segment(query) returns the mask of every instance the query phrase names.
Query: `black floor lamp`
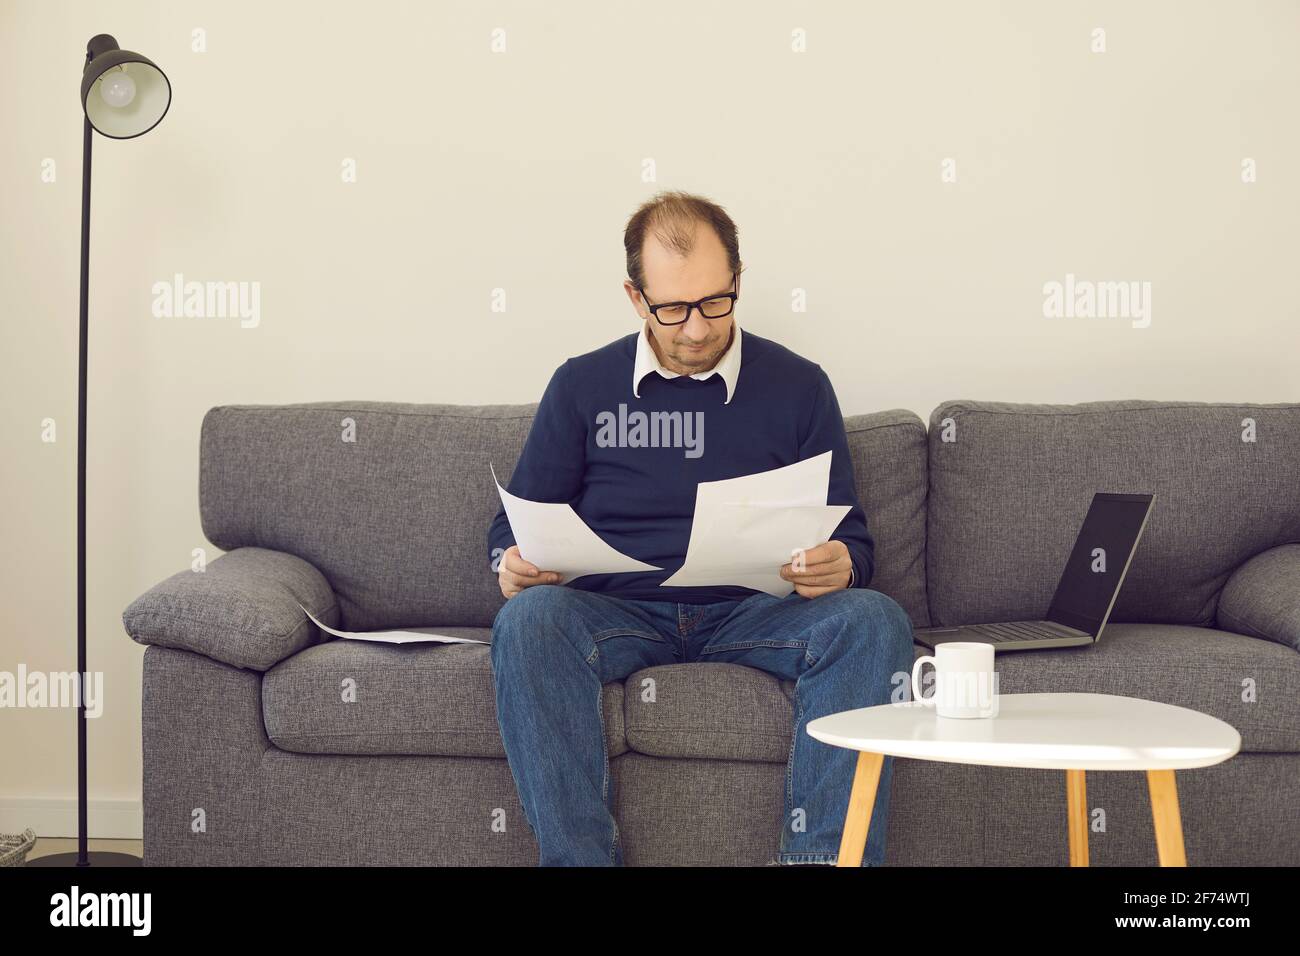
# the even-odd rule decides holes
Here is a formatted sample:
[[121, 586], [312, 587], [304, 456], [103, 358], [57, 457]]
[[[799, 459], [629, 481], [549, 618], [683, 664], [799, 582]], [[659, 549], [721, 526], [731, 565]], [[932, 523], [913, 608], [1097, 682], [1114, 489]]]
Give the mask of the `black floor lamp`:
[[87, 671], [86, 648], [86, 550], [85, 546], [88, 322], [88, 269], [92, 130], [111, 139], [131, 139], [152, 130], [165, 116], [171, 100], [171, 85], [163, 72], [145, 56], [120, 49], [114, 37], [101, 33], [88, 42], [80, 94], [84, 114], [80, 286], [77, 526], [77, 666], [81, 688], [78, 703], [78, 851], [34, 858], [28, 866], [138, 866], [142, 860], [129, 854], [105, 852], [88, 853], [87, 774], [87, 730], [84, 693]]

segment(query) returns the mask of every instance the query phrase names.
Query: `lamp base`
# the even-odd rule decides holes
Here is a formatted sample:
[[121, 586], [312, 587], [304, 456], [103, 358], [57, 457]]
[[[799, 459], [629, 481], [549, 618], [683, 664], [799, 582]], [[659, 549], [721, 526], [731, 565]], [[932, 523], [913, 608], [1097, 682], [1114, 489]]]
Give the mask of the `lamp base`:
[[[131, 854], [103, 851], [92, 851], [87, 854], [87, 865], [93, 867], [138, 867], [142, 865], [142, 859]], [[79, 854], [75, 852], [64, 852], [38, 857], [27, 861], [26, 867], [78, 867]]]

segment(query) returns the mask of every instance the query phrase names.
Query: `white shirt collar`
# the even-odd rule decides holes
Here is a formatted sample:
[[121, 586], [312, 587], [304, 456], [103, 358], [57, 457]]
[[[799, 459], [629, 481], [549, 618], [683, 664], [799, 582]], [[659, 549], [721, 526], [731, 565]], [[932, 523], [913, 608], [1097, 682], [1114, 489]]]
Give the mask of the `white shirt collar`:
[[[733, 331], [731, 344], [711, 370], [690, 374], [693, 379], [704, 380], [717, 373], [723, 378], [726, 388], [726, 397], [724, 404], [729, 403], [733, 396], [741, 365], [741, 330], [733, 315]], [[634, 396], [639, 397], [639, 386], [644, 377], [653, 371], [657, 371], [664, 379], [678, 378], [681, 374], [669, 371], [659, 363], [648, 338], [650, 334], [648, 318], [637, 338], [632, 387]]]

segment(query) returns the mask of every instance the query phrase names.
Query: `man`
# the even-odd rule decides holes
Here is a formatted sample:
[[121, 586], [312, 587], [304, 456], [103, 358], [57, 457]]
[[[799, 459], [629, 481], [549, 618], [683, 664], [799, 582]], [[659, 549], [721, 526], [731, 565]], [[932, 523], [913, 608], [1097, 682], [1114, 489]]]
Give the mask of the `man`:
[[[894, 600], [869, 589], [875, 550], [856, 491], [842, 415], [828, 377], [820, 366], [767, 339], [742, 331], [734, 319], [741, 267], [735, 224], [722, 208], [698, 196], [661, 192], [633, 215], [624, 233], [629, 280], [623, 286], [642, 324], [638, 332], [562, 363], [545, 390], [508, 489], [513, 495], [542, 502], [567, 502], [597, 534], [619, 551], [665, 570], [586, 575], [560, 587], [556, 573], [530, 564], [517, 548], [503, 509], [489, 528], [488, 545], [506, 602], [495, 617], [491, 649], [498, 718], [507, 757], [529, 825], [539, 844], [541, 865], [620, 865], [623, 850], [610, 805], [609, 767], [600, 705], [602, 685], [655, 665], [689, 662], [732, 662], [795, 681], [796, 715], [785, 790], [785, 816], [776, 863], [835, 863], [857, 755], [819, 742], [805, 734], [807, 721], [831, 713], [888, 702], [893, 675], [909, 672], [913, 657], [910, 621]], [[829, 452], [833, 454], [827, 503], [853, 506], [830, 538], [779, 569], [795, 589], [782, 599], [745, 587], [659, 587], [685, 560], [698, 483], [762, 472]], [[863, 865], [882, 865], [893, 758], [884, 759]], [[669, 413], [676, 428], [661, 442], [632, 427], [611, 425], [636, 411]]]

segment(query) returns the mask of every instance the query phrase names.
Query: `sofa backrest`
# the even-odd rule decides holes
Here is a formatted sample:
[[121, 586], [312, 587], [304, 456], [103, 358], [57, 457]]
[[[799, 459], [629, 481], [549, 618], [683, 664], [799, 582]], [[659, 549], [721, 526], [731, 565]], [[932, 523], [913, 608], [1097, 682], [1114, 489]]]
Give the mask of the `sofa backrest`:
[[869, 587], [893, 598], [908, 614], [916, 628], [930, 625], [926, 586], [926, 559], [927, 443], [925, 425], [915, 413], [901, 409], [870, 414], [846, 416], [844, 421], [853, 464], [858, 499], [866, 514], [868, 528], [874, 540], [876, 569]]
[[[490, 462], [505, 485], [522, 449], [537, 404], [476, 406], [366, 402], [322, 402], [279, 406], [220, 406], [208, 411], [201, 429], [200, 506], [203, 533], [222, 550], [253, 546], [289, 552], [317, 566], [338, 595], [343, 629], [367, 630], [405, 626], [489, 626], [503, 600], [487, 561], [486, 531], [500, 504], [489, 470]], [[872, 586], [896, 598], [920, 627], [928, 622], [925, 582], [926, 441], [923, 422], [912, 412], [893, 411], [845, 419], [860, 498], [877, 545], [877, 571]]]
[[1230, 573], [1251, 556], [1280, 544], [1300, 541], [1300, 406], [1131, 401], [1047, 405], [954, 401], [936, 407], [930, 418], [927, 559], [930, 614], [935, 625], [1040, 618], [1045, 612], [1094, 491], [1155, 493], [1156, 502], [1111, 618], [1117, 621], [1154, 621], [1211, 626], [1218, 597]]

